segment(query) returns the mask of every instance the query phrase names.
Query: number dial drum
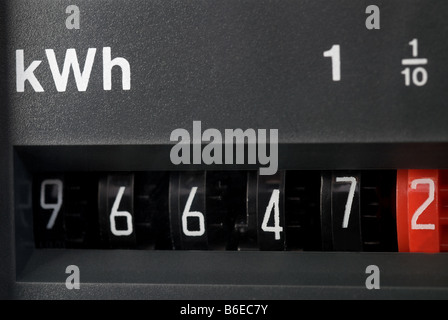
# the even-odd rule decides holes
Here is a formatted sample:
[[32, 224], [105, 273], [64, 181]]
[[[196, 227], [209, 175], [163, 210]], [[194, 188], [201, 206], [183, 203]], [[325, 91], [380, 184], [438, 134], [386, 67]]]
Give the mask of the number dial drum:
[[60, 248], [65, 247], [65, 231], [63, 215], [64, 209], [64, 203], [63, 199], [64, 189], [64, 179], [62, 175], [46, 175], [41, 177], [37, 177], [34, 181], [33, 192], [35, 196], [33, 200], [34, 212], [34, 232], [36, 247], [40, 248], [44, 247], [49, 248]]
[[103, 246], [111, 248], [134, 248], [136, 245], [136, 238], [134, 224], [134, 174], [112, 174], [101, 178], [99, 182], [99, 194], [98, 205], [100, 228], [100, 238]]
[[321, 207], [322, 241], [324, 251], [362, 251], [362, 246], [360, 210], [360, 172], [345, 172], [322, 172]]
[[208, 249], [208, 245], [206, 213], [206, 201], [205, 197], [206, 183], [206, 173], [202, 171], [200, 172], [184, 172], [180, 173], [176, 172], [172, 173], [170, 178], [169, 197], [169, 211], [172, 237], [173, 241], [173, 246], [175, 249], [196, 250], [203, 250]]

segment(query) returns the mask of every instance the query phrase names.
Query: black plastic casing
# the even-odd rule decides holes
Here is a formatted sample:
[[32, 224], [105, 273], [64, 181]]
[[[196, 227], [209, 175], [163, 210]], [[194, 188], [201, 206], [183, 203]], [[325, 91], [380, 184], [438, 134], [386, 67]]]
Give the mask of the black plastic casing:
[[[257, 165], [174, 165], [170, 160], [171, 132], [180, 127], [192, 132], [193, 121], [201, 121], [202, 129], [278, 129], [278, 168], [284, 170], [339, 170], [429, 168], [448, 168], [447, 82], [448, 70], [447, 22], [448, 2], [441, 0], [350, 1], [262, 0], [75, 1], [81, 13], [80, 29], [66, 29], [67, 9], [72, 1], [28, 0], [11, 0], [0, 3], [0, 298], [17, 299], [319, 299], [343, 298], [448, 299], [448, 256], [443, 254], [332, 252], [248, 252], [109, 250], [34, 250], [32, 227], [21, 222], [21, 215], [31, 215], [25, 199], [32, 174], [45, 171], [110, 171], [254, 169]], [[56, 90], [45, 49], [53, 49], [61, 71], [65, 53], [68, 48], [75, 48], [82, 69], [88, 48], [97, 48], [87, 90], [78, 92], [72, 70], [64, 93]], [[419, 56], [427, 59], [428, 83], [422, 87], [404, 85], [401, 60], [412, 56], [409, 41], [419, 39]], [[104, 90], [102, 56], [106, 47], [111, 47], [112, 58], [123, 57], [130, 63], [132, 88], [123, 91], [120, 69], [112, 71], [112, 90]], [[34, 61], [42, 61], [33, 73], [45, 90], [37, 93], [27, 81], [24, 92], [17, 91], [16, 50], [23, 50], [25, 69]], [[331, 80], [331, 59], [322, 55], [335, 44], [341, 47], [341, 82]], [[81, 269], [81, 290], [68, 290], [65, 285], [67, 266], [73, 264]], [[381, 9], [381, 29], [366, 29], [366, 6], [376, 4]], [[365, 284], [368, 265], [377, 265], [381, 271], [381, 290], [368, 290]]]

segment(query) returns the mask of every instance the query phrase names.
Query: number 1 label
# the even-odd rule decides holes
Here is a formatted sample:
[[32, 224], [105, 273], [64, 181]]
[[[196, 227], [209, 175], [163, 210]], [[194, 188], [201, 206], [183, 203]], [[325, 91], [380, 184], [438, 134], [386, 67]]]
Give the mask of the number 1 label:
[[324, 52], [323, 55], [325, 57], [329, 57], [331, 58], [332, 66], [332, 77], [333, 81], [340, 81], [341, 79], [341, 68], [340, 49], [340, 45], [336, 44], [332, 46], [330, 50]]

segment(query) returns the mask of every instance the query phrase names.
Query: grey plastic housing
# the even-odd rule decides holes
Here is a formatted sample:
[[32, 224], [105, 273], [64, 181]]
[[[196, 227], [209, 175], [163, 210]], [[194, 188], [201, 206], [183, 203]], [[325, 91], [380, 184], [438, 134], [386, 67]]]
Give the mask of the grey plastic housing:
[[[66, 29], [66, 7], [74, 3], [60, 0], [9, 0], [0, 5], [0, 298], [15, 299], [336, 299], [344, 298], [448, 299], [447, 254], [280, 252], [127, 251], [39, 250], [33, 249], [32, 230], [19, 218], [26, 209], [27, 186], [33, 172], [69, 170], [98, 171], [225, 169], [254, 169], [251, 165], [217, 166], [194, 165], [176, 166], [170, 162], [171, 132], [178, 127], [191, 130], [194, 119], [201, 121], [203, 129], [279, 129], [279, 168], [302, 170], [433, 168], [448, 168], [448, 118], [446, 80], [448, 73], [446, 0], [412, 0], [374, 1], [381, 10], [381, 30], [368, 30], [365, 26], [367, 1], [246, 0], [132, 1], [76, 1], [81, 13], [80, 29]], [[65, 52], [70, 48], [76, 49], [82, 69], [88, 48], [97, 48], [87, 91], [79, 92], [71, 74], [64, 93], [56, 90], [45, 49], [53, 49], [61, 69]], [[411, 56], [410, 40], [419, 39], [419, 55], [427, 59], [428, 83], [423, 87], [405, 86], [401, 61]], [[112, 71], [112, 91], [104, 90], [101, 50], [111, 47], [112, 57], [124, 57], [131, 66], [131, 89], [123, 91], [120, 70]], [[24, 92], [17, 92], [16, 50], [24, 50], [25, 68], [35, 61], [42, 61], [34, 73], [45, 91], [36, 93], [27, 81]], [[341, 82], [331, 81], [331, 60], [322, 56], [334, 43], [341, 46]], [[81, 290], [67, 290], [65, 268], [73, 263], [81, 269]], [[366, 290], [366, 266], [374, 264], [381, 269], [381, 290]]]

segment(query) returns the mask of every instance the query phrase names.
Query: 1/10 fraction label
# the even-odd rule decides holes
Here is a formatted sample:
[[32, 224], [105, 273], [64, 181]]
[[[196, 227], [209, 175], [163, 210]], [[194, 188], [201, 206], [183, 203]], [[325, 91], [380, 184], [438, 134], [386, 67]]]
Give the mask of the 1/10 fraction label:
[[418, 39], [414, 39], [408, 43], [412, 48], [412, 58], [402, 59], [402, 65], [407, 67], [400, 73], [404, 75], [405, 85], [409, 86], [412, 84], [416, 86], [423, 86], [427, 83], [428, 79], [428, 74], [425, 68], [421, 67], [428, 64], [428, 59], [424, 58], [418, 58]]

